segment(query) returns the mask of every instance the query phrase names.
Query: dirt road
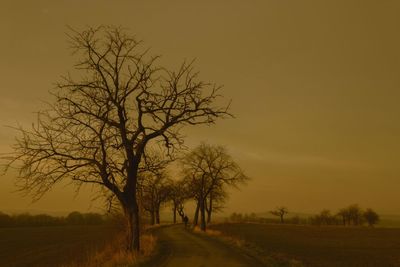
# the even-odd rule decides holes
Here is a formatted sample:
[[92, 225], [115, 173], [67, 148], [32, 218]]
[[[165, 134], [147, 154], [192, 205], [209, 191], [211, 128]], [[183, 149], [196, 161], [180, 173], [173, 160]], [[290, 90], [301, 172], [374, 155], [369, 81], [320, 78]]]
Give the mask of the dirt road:
[[181, 267], [240, 267], [249, 266], [253, 267], [262, 266], [258, 261], [244, 254], [239, 250], [228, 245], [213, 238], [193, 233], [189, 230], [185, 229], [183, 225], [176, 225], [172, 226], [162, 227], [155, 231], [159, 241], [159, 254], [151, 261], [146, 263], [144, 266]]

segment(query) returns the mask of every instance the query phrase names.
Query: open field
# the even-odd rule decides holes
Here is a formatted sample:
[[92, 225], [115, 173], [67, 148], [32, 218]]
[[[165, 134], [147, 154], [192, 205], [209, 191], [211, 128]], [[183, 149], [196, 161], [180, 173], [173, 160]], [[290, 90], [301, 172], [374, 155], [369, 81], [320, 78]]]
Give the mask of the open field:
[[301, 226], [289, 225], [255, 224], [241, 224], [220, 224], [212, 226], [211, 229], [220, 231], [225, 235], [231, 236], [241, 240], [245, 240], [245, 245], [250, 247], [262, 257], [280, 257], [299, 260], [306, 266], [400, 266], [400, 229], [394, 228], [338, 227]]
[[77, 262], [85, 260], [92, 251], [102, 247], [112, 239], [113, 234], [117, 231], [116, 227], [108, 226], [56, 226], [52, 227], [27, 227], [5, 228], [0, 228], [0, 266], [9, 267], [44, 266], [57, 266], [71, 262]]

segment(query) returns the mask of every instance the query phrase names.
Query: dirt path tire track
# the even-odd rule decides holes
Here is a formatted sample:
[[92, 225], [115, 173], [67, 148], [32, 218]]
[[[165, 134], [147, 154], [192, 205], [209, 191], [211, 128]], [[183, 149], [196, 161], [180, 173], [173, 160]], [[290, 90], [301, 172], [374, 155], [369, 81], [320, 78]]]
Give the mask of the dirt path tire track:
[[171, 226], [161, 227], [155, 230], [154, 233], [158, 239], [158, 251], [155, 257], [141, 266], [174, 267], [244, 267], [249, 266], [254, 267], [263, 266], [260, 262], [246, 255], [238, 249], [213, 238], [193, 233], [180, 224]]

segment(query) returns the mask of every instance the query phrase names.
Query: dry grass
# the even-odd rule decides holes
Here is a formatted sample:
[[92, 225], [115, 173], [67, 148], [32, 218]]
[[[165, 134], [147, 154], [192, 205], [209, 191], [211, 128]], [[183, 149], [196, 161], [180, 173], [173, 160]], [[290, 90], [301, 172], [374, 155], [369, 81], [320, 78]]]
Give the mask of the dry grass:
[[205, 232], [200, 230], [199, 226], [195, 226], [192, 231], [199, 234], [203, 234], [208, 236], [217, 238], [223, 242], [235, 247], [259, 260], [268, 266], [280, 266], [297, 267], [301, 267], [305, 265], [300, 261], [289, 257], [285, 254], [277, 253], [269, 253], [268, 255], [259, 247], [255, 244], [246, 240], [233, 235], [228, 234], [218, 230], [208, 228]]
[[80, 263], [70, 263], [61, 267], [102, 267], [131, 266], [137, 263], [141, 260], [145, 258], [150, 256], [153, 252], [155, 248], [156, 244], [156, 237], [150, 234], [143, 234], [141, 237], [141, 248], [140, 253], [130, 252], [125, 249], [126, 240], [124, 235], [121, 233], [114, 241], [108, 244], [102, 249], [93, 253], [92, 255], [88, 255], [87, 261]]
[[195, 226], [192, 231], [199, 234], [203, 234], [208, 236], [217, 237], [228, 243], [237, 247], [242, 248], [245, 246], [245, 241], [243, 240], [232, 236], [224, 235], [221, 231], [217, 230], [210, 229], [206, 229], [206, 232], [202, 231], [199, 226]]
[[193, 232], [197, 233], [204, 234], [211, 236], [219, 236], [223, 234], [219, 231], [218, 230], [206, 229], [206, 232], [202, 231], [199, 226], [195, 226], [193, 229]]

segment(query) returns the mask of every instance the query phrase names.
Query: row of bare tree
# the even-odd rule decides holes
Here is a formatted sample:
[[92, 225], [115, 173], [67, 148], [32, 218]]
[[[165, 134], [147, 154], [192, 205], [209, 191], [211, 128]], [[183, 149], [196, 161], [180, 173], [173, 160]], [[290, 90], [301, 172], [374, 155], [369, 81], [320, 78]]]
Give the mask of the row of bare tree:
[[205, 231], [207, 224], [211, 222], [213, 214], [221, 210], [228, 195], [227, 190], [230, 186], [236, 187], [248, 179], [223, 146], [211, 145], [202, 143], [191, 151], [185, 153], [177, 160], [180, 165], [174, 167], [180, 168], [179, 179], [172, 179], [168, 172], [168, 167], [174, 162], [169, 158], [164, 158], [159, 154], [155, 154], [152, 158], [148, 158], [147, 169], [143, 171], [139, 177], [138, 190], [139, 188], [139, 205], [150, 217], [150, 224], [160, 224], [160, 208], [168, 203], [172, 204], [173, 218], [173, 222], [176, 223], [178, 214], [183, 219], [186, 215], [184, 211], [184, 205], [186, 201], [193, 200], [197, 203], [193, 220], [193, 225], [200, 225], [201, 230]]
[[310, 222], [313, 224], [322, 225], [352, 225], [356, 226], [365, 224], [366, 222], [370, 227], [378, 223], [380, 219], [379, 215], [375, 211], [370, 208], [364, 210], [360, 208], [356, 203], [345, 208], [340, 209], [336, 214], [332, 214], [329, 210], [326, 209], [322, 211], [317, 215], [310, 218]]
[[[53, 92], [54, 101], [38, 113], [38, 118], [31, 128], [17, 127], [19, 134], [13, 148], [14, 152], [4, 157], [8, 162], [5, 169], [16, 168], [18, 172], [18, 183], [22, 191], [31, 193], [37, 200], [59, 183], [71, 183], [77, 186], [77, 191], [83, 184], [90, 184], [97, 188], [100, 195], [106, 197], [111, 208], [116, 202], [125, 215], [127, 224], [127, 250], [140, 250], [141, 208], [150, 212], [153, 222], [159, 222], [159, 207], [168, 195], [164, 187], [165, 174], [162, 166], [157, 166], [161, 161], [153, 160], [152, 147], [163, 147], [162, 156], [169, 157], [177, 151], [181, 150], [184, 139], [181, 133], [183, 127], [204, 124], [214, 124], [218, 119], [230, 117], [229, 104], [221, 101], [220, 87], [198, 79], [198, 73], [193, 70], [192, 63], [183, 63], [174, 71], [158, 64], [158, 55], [149, 55], [149, 50], [141, 48], [142, 43], [119, 27], [102, 26], [97, 28], [88, 28], [82, 31], [70, 30], [69, 39], [74, 55], [78, 57], [74, 71], [62, 78]], [[197, 202], [202, 230], [206, 227], [206, 212], [210, 221], [212, 212], [217, 208], [227, 186], [235, 186], [246, 178], [221, 147], [211, 148], [204, 145], [193, 151], [182, 162], [185, 173], [184, 179]], [[177, 196], [174, 200], [174, 211], [182, 212], [182, 200]], [[173, 188], [179, 193], [180, 185]]]

